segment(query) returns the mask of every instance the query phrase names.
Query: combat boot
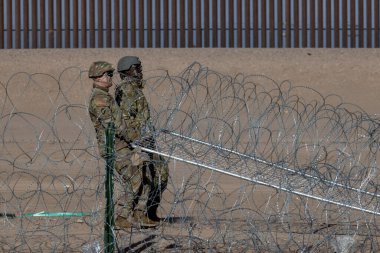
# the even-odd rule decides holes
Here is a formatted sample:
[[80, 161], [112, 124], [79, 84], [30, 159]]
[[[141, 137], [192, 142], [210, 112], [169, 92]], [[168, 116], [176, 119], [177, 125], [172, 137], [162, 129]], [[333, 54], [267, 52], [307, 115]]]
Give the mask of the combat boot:
[[153, 220], [149, 219], [149, 218], [144, 212], [140, 210], [136, 210], [134, 213], [134, 217], [141, 228], [153, 228], [159, 225], [159, 223]]
[[150, 213], [149, 215], [149, 219], [155, 221], [155, 222], [159, 222], [163, 220], [164, 219], [159, 217], [159, 215], [158, 217], [156, 213]]
[[132, 220], [132, 217], [128, 217], [128, 218], [121, 216], [117, 216], [116, 220], [115, 221], [115, 228], [116, 230], [125, 229], [129, 229], [136, 226]]
[[158, 216], [157, 213], [157, 206], [152, 206], [152, 207], [148, 209], [147, 215], [149, 218], [150, 219], [154, 221], [159, 222], [163, 220], [163, 219]]

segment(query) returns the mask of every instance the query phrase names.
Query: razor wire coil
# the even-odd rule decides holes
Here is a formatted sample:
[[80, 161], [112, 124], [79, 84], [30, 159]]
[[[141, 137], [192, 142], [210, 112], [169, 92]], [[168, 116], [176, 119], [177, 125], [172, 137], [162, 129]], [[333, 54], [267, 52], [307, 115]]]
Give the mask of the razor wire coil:
[[[171, 177], [159, 211], [166, 221], [156, 230], [144, 230], [124, 232], [115, 231], [118, 250], [137, 250], [144, 246], [162, 251], [228, 251], [257, 252], [342, 250], [345, 243], [365, 252], [378, 250], [377, 213], [379, 209], [378, 175], [379, 119], [353, 104], [347, 104], [337, 95], [325, 96], [310, 87], [293, 87], [290, 81], [278, 82], [262, 75], [242, 75], [230, 76], [210, 69], [196, 62], [175, 76], [166, 71], [153, 71], [146, 73], [145, 94], [149, 102], [158, 142], [156, 151], [169, 157], [180, 154], [183, 159], [169, 160]], [[85, 70], [70, 66], [56, 78], [47, 73], [16, 73], [0, 87], [1, 146], [0, 153], [0, 225], [6, 233], [0, 233], [0, 250], [20, 252], [41, 250], [48, 252], [98, 250], [102, 247], [105, 202], [104, 197], [105, 163], [99, 157], [93, 127], [87, 113], [87, 102], [91, 85]], [[28, 216], [28, 214], [44, 213], [76, 213], [87, 214], [82, 216]], [[320, 199], [294, 193], [297, 189]], [[115, 180], [116, 198], [122, 187]], [[268, 183], [267, 188], [251, 180]], [[338, 199], [343, 205], [333, 204]]]

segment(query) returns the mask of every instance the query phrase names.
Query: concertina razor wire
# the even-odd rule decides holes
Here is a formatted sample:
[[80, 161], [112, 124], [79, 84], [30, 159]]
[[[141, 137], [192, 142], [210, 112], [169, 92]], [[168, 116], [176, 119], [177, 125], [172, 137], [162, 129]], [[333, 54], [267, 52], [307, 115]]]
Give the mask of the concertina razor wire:
[[[354, 248], [365, 252], [378, 250], [377, 223], [379, 214], [378, 167], [379, 119], [368, 114], [357, 106], [345, 103], [336, 95], [325, 96], [308, 87], [293, 87], [289, 81], [278, 83], [266, 76], [241, 74], [234, 76], [223, 74], [195, 62], [177, 75], [162, 70], [147, 72], [144, 92], [148, 99], [156, 132], [157, 148], [153, 150], [142, 142], [133, 144], [147, 151], [160, 153], [168, 159], [170, 171], [169, 185], [163, 196], [159, 212], [166, 219], [159, 228], [152, 230], [115, 231], [116, 247], [121, 250], [195, 251], [226, 252], [243, 251], [272, 252], [333, 250], [339, 252]], [[5, 251], [23, 252], [27, 251], [60, 252], [65, 251], [102, 252], [105, 199], [104, 194], [105, 164], [98, 154], [95, 133], [87, 112], [87, 105], [91, 84], [86, 71], [75, 67], [66, 68], [57, 78], [46, 73], [15, 73], [1, 88], [1, 98], [0, 205], [1, 220], [0, 249]], [[122, 185], [115, 176], [116, 199]]]

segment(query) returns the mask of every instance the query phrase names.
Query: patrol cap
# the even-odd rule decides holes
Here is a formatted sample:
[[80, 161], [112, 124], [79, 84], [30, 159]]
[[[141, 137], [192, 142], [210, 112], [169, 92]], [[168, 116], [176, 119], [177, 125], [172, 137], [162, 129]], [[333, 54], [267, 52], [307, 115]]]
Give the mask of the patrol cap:
[[117, 70], [119, 72], [123, 71], [128, 70], [130, 69], [132, 65], [140, 65], [141, 63], [141, 62], [138, 57], [134, 56], [124, 56], [118, 61]]
[[93, 62], [90, 67], [88, 72], [89, 78], [93, 78], [101, 76], [106, 72], [114, 71], [115, 70], [109, 62], [103, 61], [95, 61], [97, 62]]

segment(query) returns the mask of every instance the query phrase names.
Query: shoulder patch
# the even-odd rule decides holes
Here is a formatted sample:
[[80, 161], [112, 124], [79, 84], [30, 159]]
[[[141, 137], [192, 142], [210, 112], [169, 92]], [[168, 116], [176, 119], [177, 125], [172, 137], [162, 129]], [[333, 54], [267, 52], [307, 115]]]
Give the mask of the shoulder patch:
[[109, 99], [106, 97], [100, 96], [96, 96], [98, 97], [95, 97], [93, 101], [95, 103], [93, 104], [99, 107], [105, 107], [109, 106], [110, 102], [109, 104]]

